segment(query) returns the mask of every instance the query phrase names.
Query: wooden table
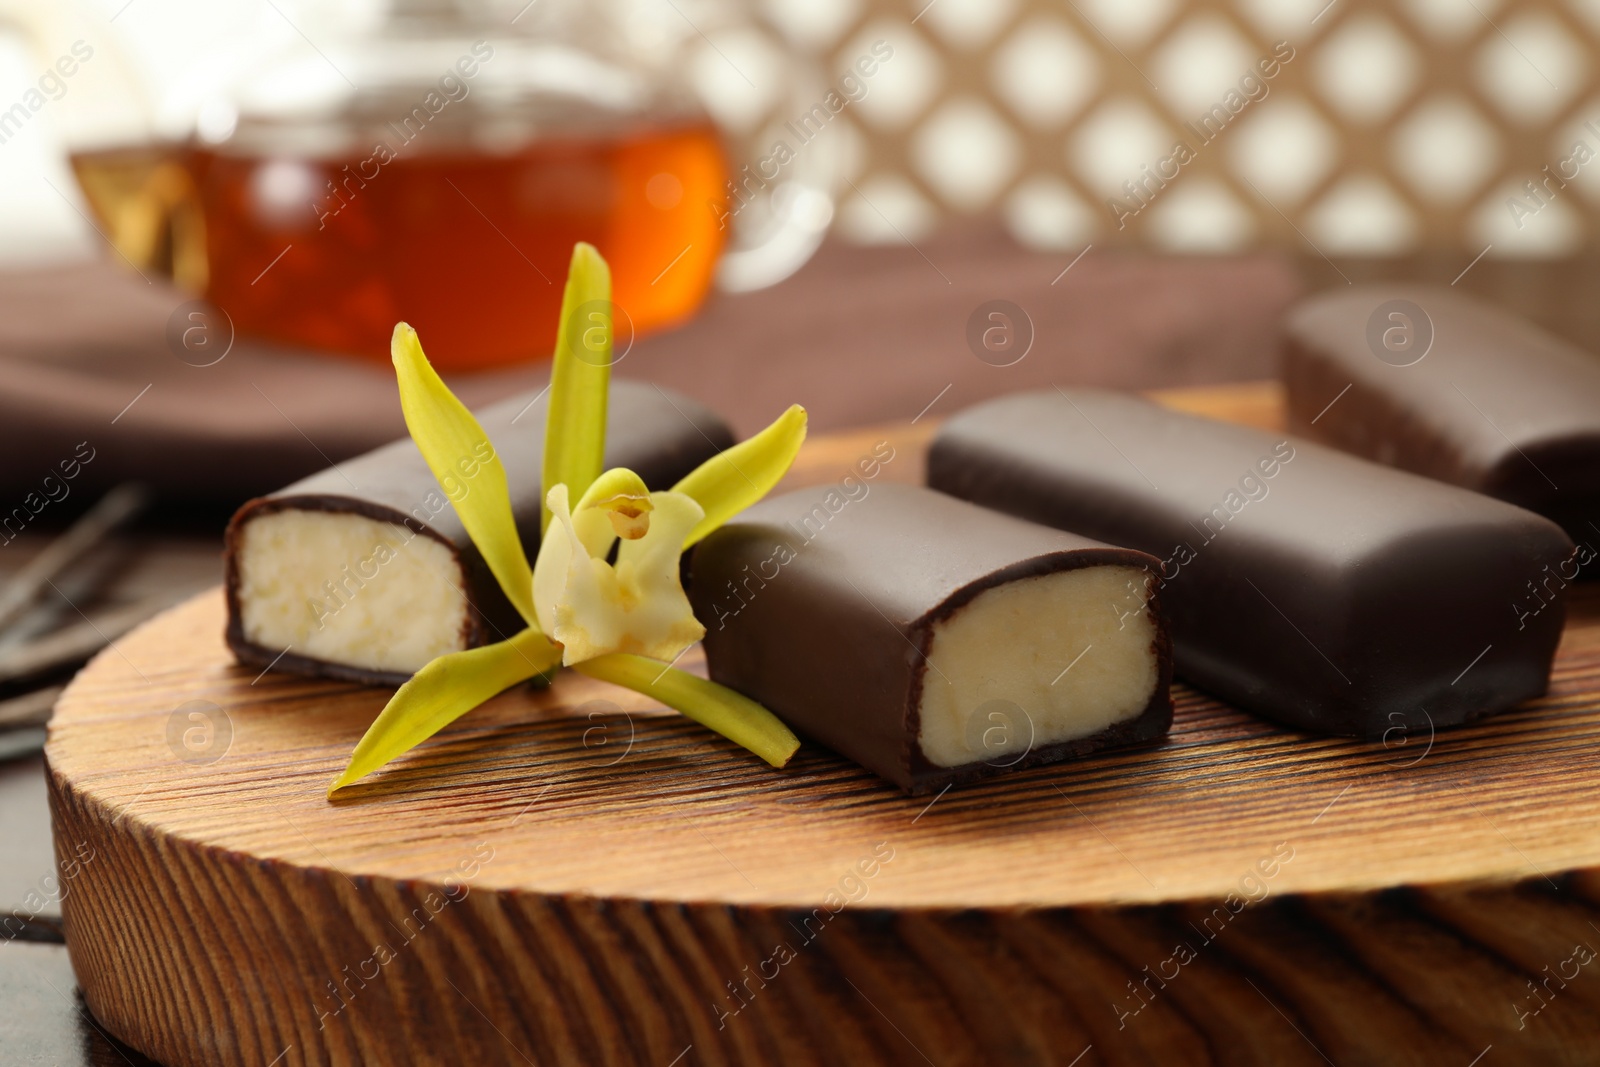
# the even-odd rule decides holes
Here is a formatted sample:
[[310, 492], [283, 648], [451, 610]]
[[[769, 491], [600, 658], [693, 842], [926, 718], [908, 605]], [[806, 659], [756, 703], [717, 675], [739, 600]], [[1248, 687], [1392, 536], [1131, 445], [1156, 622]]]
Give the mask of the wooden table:
[[[65, 904], [74, 964], [96, 1016], [137, 1046], [171, 1064], [361, 1062], [1123, 1064], [1587, 1063], [1600, 1054], [1600, 985], [1583, 953], [1600, 944], [1600, 796], [1590, 784], [1600, 730], [1600, 588], [1580, 588], [1548, 697], [1467, 728], [1376, 743], [1292, 734], [1179, 685], [1174, 733], [1159, 749], [1101, 755], [913, 800], [813, 745], [782, 773], [644, 699], [567, 674], [547, 693], [509, 691], [332, 805], [322, 791], [388, 693], [236, 668], [220, 645], [221, 597], [206, 593], [119, 642], [76, 680], [58, 708], [49, 751], [58, 855], [92, 852]], [[881, 439], [897, 449], [886, 476], [914, 482], [931, 426], [927, 421], [819, 439], [806, 447], [795, 481], [834, 481]], [[220, 708], [231, 740], [216, 760], [177, 759], [169, 739], [174, 713], [198, 699]], [[1273, 427], [1281, 406], [1274, 386], [1166, 394], [1166, 403]]]

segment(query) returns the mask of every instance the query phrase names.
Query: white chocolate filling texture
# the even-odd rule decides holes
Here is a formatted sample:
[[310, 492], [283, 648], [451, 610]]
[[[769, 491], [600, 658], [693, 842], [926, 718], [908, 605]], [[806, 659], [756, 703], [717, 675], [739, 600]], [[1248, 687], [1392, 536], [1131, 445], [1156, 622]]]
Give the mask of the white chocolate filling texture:
[[462, 649], [467, 606], [459, 567], [450, 548], [428, 536], [415, 535], [400, 525], [346, 513], [287, 509], [259, 515], [243, 525], [237, 558], [241, 623], [245, 639], [262, 647], [370, 670], [413, 673], [439, 654]]
[[1099, 733], [1113, 724], [1137, 717], [1151, 700], [1159, 677], [1154, 624], [1147, 609], [1147, 574], [1141, 567], [1095, 566], [1022, 579], [986, 590], [934, 627], [921, 697], [919, 743], [926, 758], [936, 766], [951, 767], [981, 762], [1004, 766], [1020, 761], [1030, 750]]

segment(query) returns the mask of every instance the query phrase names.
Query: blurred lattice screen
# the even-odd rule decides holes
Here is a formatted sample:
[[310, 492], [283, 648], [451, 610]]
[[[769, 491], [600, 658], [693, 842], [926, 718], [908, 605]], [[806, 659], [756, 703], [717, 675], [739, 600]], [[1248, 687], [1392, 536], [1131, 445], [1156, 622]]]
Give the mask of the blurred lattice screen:
[[[914, 239], [946, 218], [994, 214], [1027, 244], [1065, 249], [1127, 241], [1173, 250], [1220, 251], [1264, 245], [1313, 246], [1330, 255], [1385, 256], [1424, 250], [1478, 252], [1490, 245], [1489, 257], [1566, 257], [1600, 240], [1600, 163], [1585, 164], [1600, 144], [1600, 98], [1594, 77], [1600, 50], [1600, 0], [1401, 0], [1312, 0], [933, 0], [767, 0], [765, 22], [720, 35], [712, 20], [693, 70], [714, 110], [734, 135], [737, 164], [758, 164], [781, 138], [796, 147], [792, 124], [808, 103], [788, 88], [774, 56], [799, 53], [832, 85], [881, 39], [894, 50], [817, 140], [841, 157], [836, 229], [860, 241]], [[1180, 140], [1194, 153], [1170, 180], [1119, 230], [1109, 198], [1139, 209], [1124, 184], [1162, 166]], [[1272, 78], [1227, 98], [1281, 40], [1294, 50]], [[1242, 100], [1245, 106], [1207, 144], [1195, 130], [1204, 114]], [[1576, 178], [1546, 181], [1545, 166]], [[1524, 186], [1543, 182], [1536, 200]]]

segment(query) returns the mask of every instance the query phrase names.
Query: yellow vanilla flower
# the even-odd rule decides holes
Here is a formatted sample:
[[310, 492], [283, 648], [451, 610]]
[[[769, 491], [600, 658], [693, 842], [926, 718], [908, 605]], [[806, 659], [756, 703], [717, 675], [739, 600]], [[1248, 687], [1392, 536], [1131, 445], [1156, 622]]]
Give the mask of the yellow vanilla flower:
[[[533, 597], [539, 625], [563, 650], [563, 663], [569, 666], [607, 653], [628, 652], [671, 661], [704, 635], [704, 627], [695, 617], [680, 581], [679, 562], [687, 536], [705, 516], [700, 504], [683, 493], [667, 491], [649, 493], [633, 472], [618, 468], [596, 481], [575, 508], [570, 510], [567, 485], [551, 487], [546, 500], [554, 518], [541, 543], [533, 573]], [[611, 492], [607, 480], [637, 482], [624, 493]], [[617, 552], [615, 565], [605, 562], [615, 543]]]
[[399, 688], [358, 744], [329, 793], [351, 784], [426, 740], [450, 722], [505, 689], [569, 665], [592, 677], [633, 689], [668, 705], [781, 768], [799, 746], [796, 736], [765, 708], [732, 690], [670, 666], [704, 632], [681, 586], [678, 562], [683, 551], [766, 494], [787, 471], [805, 437], [806, 411], [793, 405], [762, 432], [702, 464], [668, 491], [651, 492], [632, 470], [602, 470], [611, 349], [610, 323], [574, 322], [577, 313], [610, 304], [610, 270], [594, 248], [581, 242], [573, 251], [553, 362], [542, 471], [545, 493], [540, 551], [531, 569], [515, 525], [504, 468], [481, 427], [429, 365], [414, 329], [398, 323], [391, 346], [403, 410], [411, 436], [437, 478], [448, 477], [471, 456], [481, 465], [474, 492], [452, 503], [469, 535], [527, 628], [496, 644], [439, 656]]

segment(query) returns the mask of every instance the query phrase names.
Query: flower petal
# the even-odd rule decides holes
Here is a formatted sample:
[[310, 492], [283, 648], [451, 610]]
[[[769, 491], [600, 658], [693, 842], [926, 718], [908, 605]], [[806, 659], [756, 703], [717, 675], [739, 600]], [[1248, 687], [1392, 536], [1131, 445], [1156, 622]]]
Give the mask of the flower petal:
[[356, 746], [348, 765], [328, 789], [329, 794], [353, 783], [420, 744], [449, 723], [505, 689], [553, 669], [559, 662], [559, 651], [537, 630], [527, 629], [503, 642], [440, 656], [422, 668], [396, 692]]
[[[566, 486], [557, 484], [546, 496], [555, 521], [545, 535], [534, 570], [534, 598], [542, 627], [561, 648], [564, 664], [618, 649], [625, 632], [626, 620], [615, 574], [604, 559], [604, 551], [595, 552], [596, 533], [607, 534], [605, 514], [595, 509], [575, 517], [568, 511]], [[579, 528], [585, 519], [592, 528], [587, 535]], [[606, 549], [615, 535], [602, 539]]]
[[604, 558], [614, 537], [601, 511], [592, 511], [573, 516], [568, 507], [566, 486], [557, 484], [546, 496], [555, 521], [544, 537], [534, 571], [534, 598], [542, 629], [563, 648], [563, 663], [571, 664], [575, 657], [585, 657], [616, 649], [624, 625], [623, 610], [614, 574]]
[[[573, 498], [580, 498], [602, 472], [613, 334], [610, 272], [607, 264], [594, 247], [580, 241], [574, 248], [564, 293], [553, 363], [542, 470], [543, 487], [565, 484]], [[542, 515], [541, 530], [547, 529], [553, 516], [546, 505]]]
[[704, 517], [688, 536], [683, 547], [687, 548], [760, 499], [779, 482], [792, 464], [806, 435], [807, 413], [801, 405], [793, 405], [761, 432], [708, 460], [673, 487], [673, 491], [685, 494], [695, 499], [705, 511]]
[[762, 706], [732, 689], [644, 657], [619, 653], [594, 658], [576, 666], [580, 672], [652, 697], [751, 751], [774, 767], [784, 767], [799, 746], [799, 740], [783, 722]]
[[570, 569], [575, 555], [587, 560], [589, 553], [573, 528], [568, 502], [567, 486], [558, 484], [546, 493], [547, 505], [555, 521], [554, 529], [547, 529], [542, 539], [533, 569], [532, 594], [540, 627], [546, 634], [553, 634], [556, 623], [556, 606], [565, 594]]
[[473, 415], [450, 391], [427, 360], [415, 331], [403, 321], [395, 326], [391, 348], [405, 420], [411, 436], [503, 591], [529, 625], [537, 626], [532, 597], [532, 575], [513, 517], [505, 471], [491, 442]]

